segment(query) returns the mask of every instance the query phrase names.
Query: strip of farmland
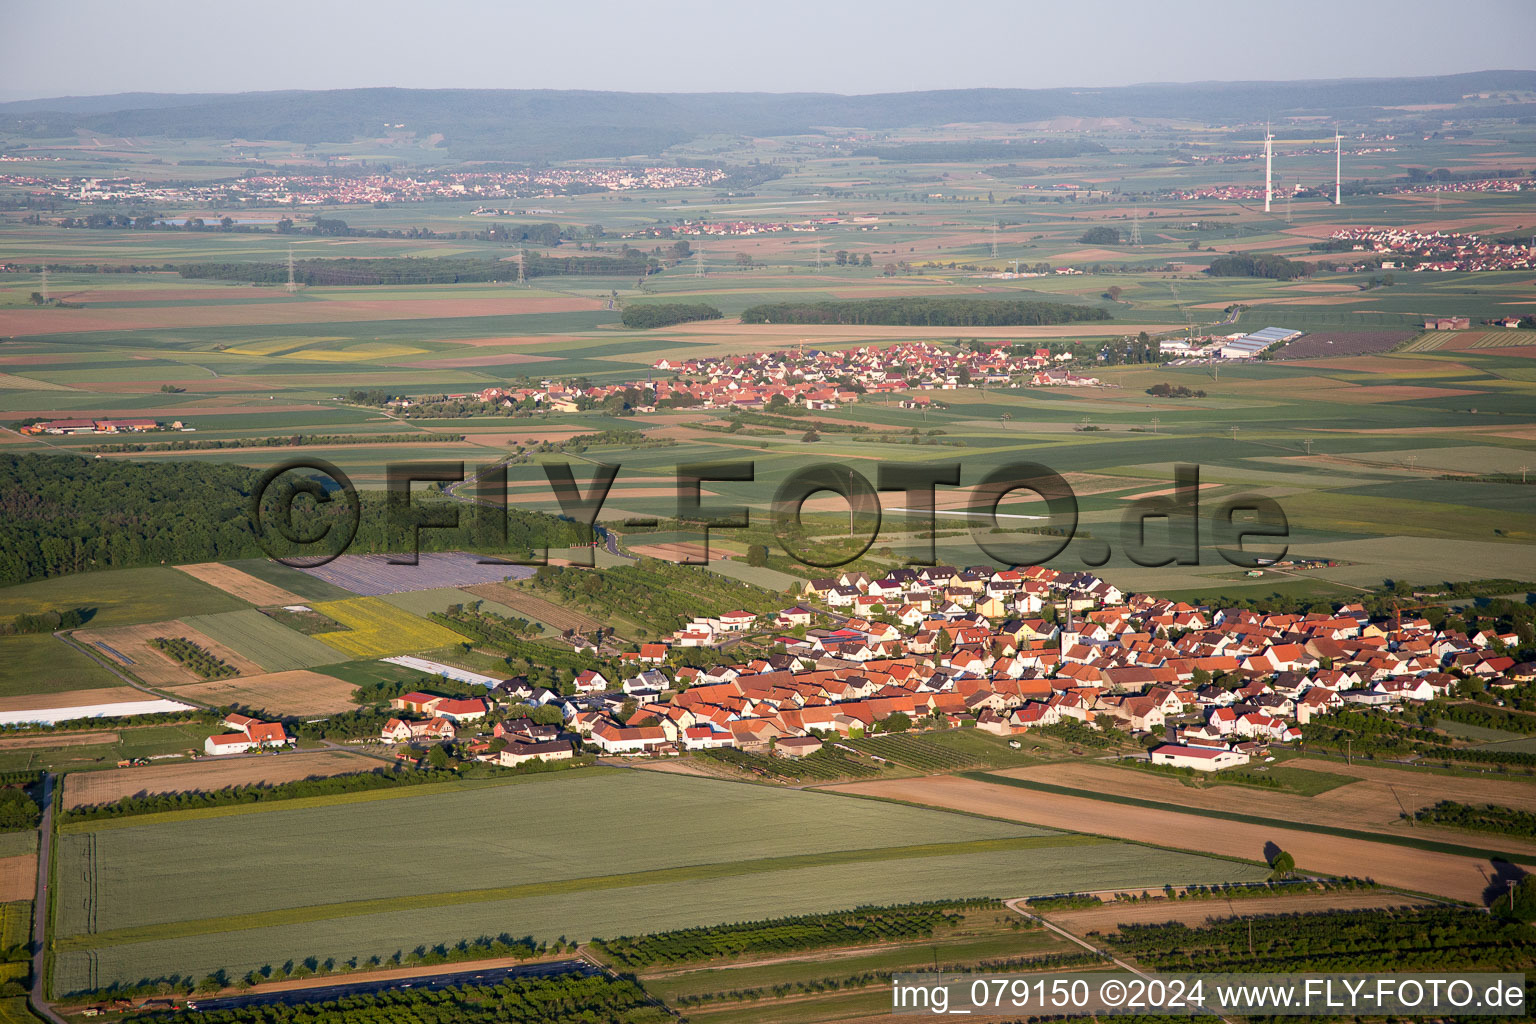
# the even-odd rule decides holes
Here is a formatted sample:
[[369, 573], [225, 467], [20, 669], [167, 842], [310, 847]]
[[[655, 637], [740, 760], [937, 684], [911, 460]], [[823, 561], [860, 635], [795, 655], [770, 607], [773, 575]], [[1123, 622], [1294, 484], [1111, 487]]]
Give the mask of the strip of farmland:
[[185, 621], [200, 632], [241, 653], [268, 673], [307, 668], [336, 663], [345, 659], [334, 647], [284, 626], [253, 608], [237, 611], [189, 617]]

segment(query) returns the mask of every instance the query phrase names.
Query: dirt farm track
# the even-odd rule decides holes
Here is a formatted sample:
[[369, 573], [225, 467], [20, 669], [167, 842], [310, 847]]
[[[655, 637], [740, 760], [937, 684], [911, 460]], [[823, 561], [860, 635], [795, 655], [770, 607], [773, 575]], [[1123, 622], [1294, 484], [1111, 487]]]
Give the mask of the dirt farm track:
[[1270, 842], [1291, 853], [1300, 869], [1357, 877], [1369, 877], [1383, 884], [1478, 903], [1495, 877], [1490, 861], [1363, 840], [1322, 835], [1297, 829], [1242, 823], [1177, 812], [1046, 793], [952, 777], [933, 777], [851, 784], [827, 788], [843, 792], [958, 810], [1048, 827], [1097, 834], [1181, 849], [1261, 861]]

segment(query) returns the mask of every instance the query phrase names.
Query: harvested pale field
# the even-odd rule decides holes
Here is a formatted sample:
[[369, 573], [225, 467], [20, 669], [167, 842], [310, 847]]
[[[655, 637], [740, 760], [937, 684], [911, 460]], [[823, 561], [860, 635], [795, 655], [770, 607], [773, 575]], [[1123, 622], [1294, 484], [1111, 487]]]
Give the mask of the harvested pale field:
[[1288, 896], [1256, 897], [1239, 899], [1157, 900], [1130, 903], [1114, 902], [1089, 909], [1044, 913], [1050, 921], [1078, 935], [1086, 935], [1091, 932], [1112, 933], [1122, 925], [1179, 922], [1197, 927], [1209, 920], [1241, 915], [1246, 916], [1280, 913], [1315, 913], [1333, 910], [1351, 910], [1425, 905], [1424, 899], [1384, 890], [1319, 892]]
[[42, 747], [53, 748], [115, 743], [120, 739], [119, 734], [114, 731], [71, 731], [56, 734], [28, 735], [0, 738], [0, 750], [32, 749]]
[[36, 892], [37, 880], [37, 858], [35, 854], [0, 858], [0, 902], [10, 902], [33, 899]]
[[126, 686], [108, 688], [88, 689], [0, 697], [0, 713], [60, 708], [71, 708], [127, 702], [154, 702], [156, 698]]
[[671, 542], [655, 544], [632, 546], [630, 549], [633, 554], [675, 562], [681, 562], [685, 559], [700, 561], [709, 558], [709, 548], [698, 542]]
[[[1266, 847], [1272, 843], [1291, 853], [1301, 869], [1355, 877], [1366, 876], [1388, 885], [1480, 903], [1485, 890], [1496, 878], [1489, 861], [1471, 857], [1426, 851], [1369, 841], [1321, 835], [1296, 829], [1219, 820], [1192, 812], [1187, 814], [1058, 795], [952, 777], [936, 777], [861, 783], [832, 787], [837, 790], [1039, 825], [1257, 861], [1264, 861]], [[1268, 801], [1268, 794], [1256, 796], [1255, 801]]]
[[1480, 841], [1464, 831], [1407, 826], [1400, 816], [1446, 799], [1467, 803], [1497, 803], [1536, 813], [1536, 783], [1496, 777], [1470, 778], [1372, 767], [1340, 765], [1332, 761], [1300, 759], [1285, 762], [1287, 767], [1356, 777], [1357, 781], [1310, 796], [1232, 785], [1193, 788], [1174, 778], [1105, 765], [1062, 763], [1003, 770], [996, 774], [1082, 790], [1137, 796], [1148, 800], [1206, 809], [1247, 813], [1291, 821], [1404, 835], [1466, 845], [1489, 845], [1510, 850], [1536, 852], [1536, 840], [1489, 834]]
[[175, 696], [215, 706], [237, 705], [260, 710], [279, 716], [290, 715], [303, 716], [332, 714], [351, 710], [357, 706], [351, 698], [355, 685], [327, 675], [301, 669], [231, 679], [215, 680], [175, 686], [170, 690]]
[[239, 675], [256, 675], [264, 671], [261, 666], [200, 632], [181, 620], [170, 620], [162, 622], [116, 627], [102, 630], [78, 629], [71, 637], [108, 661], [125, 668], [144, 683], [154, 687], [202, 681], [197, 673], [149, 645], [148, 641], [157, 637], [184, 638], [235, 668]]
[[377, 760], [351, 751], [284, 753], [274, 756], [226, 759], [211, 759], [179, 763], [70, 773], [65, 776], [62, 799], [65, 807], [70, 808], [114, 802], [135, 795], [215, 790], [234, 786], [260, 783], [273, 784], [305, 779], [371, 771], [385, 767]]
[[557, 630], [573, 629], [579, 632], [585, 632], [603, 625], [596, 620], [527, 592], [521, 588], [500, 583], [489, 583], [460, 588], [469, 594], [504, 605], [521, 615], [544, 623]]
[[255, 577], [239, 569], [215, 562], [176, 566], [179, 570], [236, 597], [259, 606], [305, 604], [304, 599], [291, 592]]

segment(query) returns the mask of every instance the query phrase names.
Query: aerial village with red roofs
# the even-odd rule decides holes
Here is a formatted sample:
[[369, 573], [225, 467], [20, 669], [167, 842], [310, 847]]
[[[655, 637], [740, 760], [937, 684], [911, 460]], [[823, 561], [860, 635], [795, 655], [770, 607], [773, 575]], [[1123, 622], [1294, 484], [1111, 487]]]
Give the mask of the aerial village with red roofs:
[[[1331, 614], [1276, 614], [1196, 606], [1123, 591], [1096, 575], [1049, 568], [936, 567], [895, 569], [880, 578], [850, 571], [806, 582], [798, 601], [769, 616], [740, 611], [696, 619], [670, 636], [622, 651], [614, 679], [593, 668], [576, 673], [565, 693], [530, 684], [526, 677], [496, 678], [410, 657], [396, 662], [484, 688], [484, 696], [461, 698], [417, 690], [392, 701], [401, 714], [385, 724], [380, 740], [393, 743], [460, 741], [481, 760], [508, 767], [578, 756], [667, 757], [722, 747], [792, 759], [874, 733], [967, 727], [1007, 739], [1066, 722], [1094, 731], [1116, 730], [1140, 742], [1152, 764], [1210, 772], [1265, 760], [1273, 750], [1297, 743], [1307, 722], [1343, 709], [1388, 714], [1455, 692], [1468, 679], [1494, 689], [1536, 679], [1536, 667], [1499, 652], [1518, 645], [1516, 636], [1437, 630], [1421, 618], [1372, 621], [1361, 604], [1344, 604]], [[552, 709], [556, 714], [508, 716], [483, 737], [474, 730], [495, 704]], [[717, 665], [679, 665], [671, 655], [683, 647], [720, 649]], [[749, 634], [773, 653], [739, 662], [724, 652]]]

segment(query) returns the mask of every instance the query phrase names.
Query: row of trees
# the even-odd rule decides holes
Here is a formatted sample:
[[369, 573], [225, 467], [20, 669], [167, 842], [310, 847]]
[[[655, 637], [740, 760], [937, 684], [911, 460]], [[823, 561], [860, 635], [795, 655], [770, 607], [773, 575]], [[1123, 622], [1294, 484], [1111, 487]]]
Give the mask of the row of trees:
[[1418, 810], [1413, 817], [1421, 823], [1525, 837], [1536, 837], [1536, 813], [1511, 807], [1493, 804], [1471, 805], [1443, 799], [1432, 806]]
[[933, 937], [940, 929], [958, 927], [968, 910], [1001, 908], [1000, 900], [980, 898], [878, 907], [866, 906], [849, 911], [802, 915], [767, 920], [691, 928], [634, 937], [625, 936], [592, 943], [623, 966], [633, 968], [656, 965], [897, 941], [913, 941]]
[[231, 806], [346, 793], [355, 793], [448, 781], [453, 775], [391, 768], [272, 784], [251, 784], [213, 790], [165, 793], [126, 797], [115, 802], [63, 809], [61, 818], [64, 822], [98, 820], [207, 807]]
[[20, 613], [11, 623], [0, 623], [0, 634], [23, 634], [50, 633], [61, 630], [73, 629], [83, 625], [91, 613], [90, 609], [75, 608], [62, 610], [51, 610], [35, 613]]

